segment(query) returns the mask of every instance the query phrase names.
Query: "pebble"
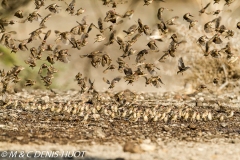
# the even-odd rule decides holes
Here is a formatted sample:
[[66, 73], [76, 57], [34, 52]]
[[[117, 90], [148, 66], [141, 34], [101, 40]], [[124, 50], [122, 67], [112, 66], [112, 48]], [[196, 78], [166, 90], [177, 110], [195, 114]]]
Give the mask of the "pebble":
[[152, 151], [154, 151], [156, 149], [156, 145], [152, 143], [148, 144], [147, 143], [143, 143], [141, 144], [140, 145], [141, 149], [147, 152]]
[[95, 135], [96, 133], [97, 137], [101, 138], [105, 138], [106, 136], [106, 135], [103, 131], [101, 127], [97, 127], [95, 130]]
[[0, 123], [0, 128], [5, 128], [6, 126], [7, 125], [1, 124]]
[[203, 106], [203, 102], [199, 100], [196, 101], [196, 106], [198, 107], [202, 107]]
[[16, 114], [9, 114], [9, 116], [16, 118], [18, 118], [18, 115]]
[[142, 153], [143, 151], [140, 146], [135, 144], [131, 142], [127, 142], [123, 147], [123, 151], [125, 152], [136, 153]]
[[201, 96], [198, 100], [202, 102], [204, 101], [204, 98], [202, 97]]
[[149, 139], [145, 139], [145, 141], [144, 139], [142, 143], [149, 144], [151, 143], [151, 140]]
[[171, 128], [166, 125], [164, 125], [163, 130], [167, 132], [171, 131]]
[[109, 127], [109, 126], [105, 124], [104, 124], [100, 126], [103, 128], [106, 129], [110, 128]]
[[216, 103], [215, 103], [211, 106], [215, 109], [213, 110], [219, 111], [220, 110], [220, 106]]
[[194, 130], [198, 127], [194, 124], [192, 122], [190, 125], [189, 123], [189, 128], [193, 130]]
[[133, 135], [132, 134], [131, 130], [130, 132], [129, 130], [126, 134], [129, 136]]
[[15, 138], [18, 140], [23, 140], [24, 137], [23, 136], [19, 136]]
[[92, 139], [93, 138], [93, 134], [91, 133], [87, 133], [86, 136], [87, 138]]
[[196, 134], [201, 137], [203, 134], [201, 131]]
[[221, 123], [221, 125], [223, 128], [227, 127], [228, 124], [226, 123]]
[[49, 96], [45, 96], [40, 99], [42, 100], [46, 103], [48, 103], [50, 99], [49, 100]]
[[146, 136], [142, 135], [141, 134], [140, 139], [145, 139], [145, 137]]

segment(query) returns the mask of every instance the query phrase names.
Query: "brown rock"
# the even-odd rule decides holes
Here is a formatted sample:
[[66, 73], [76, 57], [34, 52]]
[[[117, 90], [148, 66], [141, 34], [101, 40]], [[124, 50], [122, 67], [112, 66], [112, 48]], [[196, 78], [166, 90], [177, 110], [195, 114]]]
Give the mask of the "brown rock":
[[167, 132], [171, 131], [171, 128], [166, 125], [163, 127], [163, 130]]
[[203, 106], [203, 102], [199, 100], [196, 101], [196, 106], [198, 107], [202, 107]]
[[126, 152], [135, 153], [139, 153], [143, 152], [143, 151], [139, 145], [135, 145], [135, 144], [131, 142], [127, 142], [123, 147], [123, 151]]
[[106, 136], [106, 135], [103, 131], [101, 127], [97, 127], [95, 130], [95, 135], [96, 133], [97, 137], [101, 138], [105, 138]]
[[198, 127], [194, 124], [192, 122], [190, 125], [189, 123], [189, 128], [193, 130], [194, 130]]
[[228, 124], [226, 123], [221, 123], [221, 125], [223, 128], [227, 127]]

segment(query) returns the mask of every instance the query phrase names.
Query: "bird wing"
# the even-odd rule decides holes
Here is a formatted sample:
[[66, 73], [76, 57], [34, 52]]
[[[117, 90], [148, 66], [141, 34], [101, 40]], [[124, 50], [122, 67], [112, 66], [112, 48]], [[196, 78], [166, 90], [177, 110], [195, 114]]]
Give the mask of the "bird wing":
[[157, 18], [160, 20], [162, 20], [162, 15], [161, 8], [158, 9]]
[[129, 76], [133, 74], [132, 69], [128, 67], [129, 68], [124, 68], [124, 72], [126, 76]]
[[98, 26], [100, 30], [103, 30], [103, 23], [101, 18], [99, 18], [98, 21]]
[[184, 67], [185, 69], [185, 67], [182, 57], [180, 57], [178, 61], [178, 66], [179, 70], [182, 70]]
[[214, 19], [212, 22], [215, 22], [215, 28], [219, 28], [221, 21], [221, 20], [222, 19], [220, 15], [219, 17]]
[[120, 81], [122, 77], [121, 76], [117, 76], [119, 77], [114, 78], [111, 83], [115, 83]]
[[130, 27], [128, 30], [128, 32], [131, 32], [136, 30], [138, 26], [135, 24], [131, 26]]
[[108, 84], [110, 84], [110, 81], [103, 77], [103, 81]]
[[167, 52], [157, 61], [162, 62], [162, 60], [166, 59], [166, 58], [169, 54], [169, 52]]
[[210, 2], [203, 8], [206, 9], [210, 6], [211, 3]]

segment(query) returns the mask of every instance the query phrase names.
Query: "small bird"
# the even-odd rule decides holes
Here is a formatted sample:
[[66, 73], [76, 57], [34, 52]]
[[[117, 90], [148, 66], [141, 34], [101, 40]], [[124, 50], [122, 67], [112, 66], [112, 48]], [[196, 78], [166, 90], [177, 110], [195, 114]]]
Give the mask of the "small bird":
[[173, 22], [180, 17], [176, 16], [175, 16], [173, 17], [165, 22], [167, 23], [165, 24], [172, 25], [177, 25]]
[[213, 19], [213, 20], [208, 22], [205, 24], [204, 25], [204, 30], [206, 33], [210, 33], [214, 31], [215, 30], [219, 30], [220, 25], [222, 18], [220, 15], [218, 18]]
[[214, 0], [214, 5], [215, 3], [219, 4], [220, 0]]
[[237, 28], [240, 29], [240, 22], [237, 23]]
[[205, 14], [212, 15], [210, 14], [215, 15], [216, 15], [216, 16], [220, 14], [222, 12], [232, 12], [232, 10], [230, 9], [226, 10], [217, 10], [210, 12], [209, 12]]
[[124, 18], [129, 17], [127, 18], [132, 19], [134, 12], [134, 10], [130, 10], [126, 11], [124, 15], [121, 17]]
[[170, 53], [169, 55], [169, 51], [164, 51], [164, 54], [160, 57], [158, 61], [161, 62], [165, 62], [163, 61], [167, 59], [168, 56], [169, 58]]
[[145, 35], [149, 36], [151, 34], [151, 30], [149, 26], [148, 25], [144, 25], [143, 27], [143, 31]]
[[229, 7], [231, 3], [232, 4], [235, 0], [225, 0], [226, 3], [223, 5], [228, 5]]
[[120, 17], [123, 17], [121, 15], [115, 12], [115, 10], [110, 10], [106, 13], [106, 17], [104, 18], [104, 22], [109, 22], [109, 21], [114, 24], [117, 23], [117, 19]]
[[74, 14], [78, 16], [84, 13], [85, 11], [85, 9], [81, 8], [79, 8], [76, 13], [77, 14]]
[[105, 65], [110, 66], [110, 65], [112, 61], [112, 60], [108, 54], [103, 54], [101, 58], [102, 58], [101, 65], [102, 63], [102, 67], [105, 67]]
[[199, 11], [199, 15], [203, 14], [204, 12], [205, 14], [205, 10], [209, 7], [211, 3], [209, 3]]
[[157, 24], [158, 29], [162, 31], [164, 34], [168, 33], [169, 30], [165, 22], [163, 21], [161, 21], [161, 22]]
[[103, 77], [103, 81], [107, 83], [108, 84], [110, 84], [109, 89], [111, 89], [115, 87], [115, 83], [119, 82], [121, 79], [120, 75], [119, 77], [114, 78], [111, 82], [108, 80], [104, 78]]
[[226, 117], [222, 114], [220, 114], [219, 116], [219, 120], [221, 123], [224, 119]]
[[234, 112], [235, 111], [231, 110], [229, 115], [226, 117], [230, 118], [234, 116]]
[[163, 20], [162, 17], [163, 12], [164, 10], [173, 11], [172, 9], [164, 8], [165, 7], [160, 7], [158, 10], [157, 16], [158, 20]]
[[206, 44], [206, 39], [207, 41], [208, 37], [204, 35], [205, 36], [201, 36], [197, 41], [197, 43], [198, 43], [203, 46], [207, 45]]
[[136, 61], [137, 63], [141, 63], [145, 60], [144, 55], [148, 54], [148, 50], [144, 49], [142, 50], [138, 53], [136, 57]]
[[7, 0], [3, 0], [1, 3], [2, 8], [7, 9], [9, 9], [10, 5], [9, 6], [9, 1]]
[[209, 110], [207, 117], [210, 122], [213, 118], [213, 116], [211, 112]]
[[209, 52], [209, 53], [212, 57], [217, 58], [221, 56], [220, 52], [218, 51], [220, 50], [214, 49]]
[[66, 31], [65, 32], [61, 32], [57, 30], [55, 30], [55, 34], [57, 35], [57, 39], [54, 41], [57, 42], [61, 40], [63, 44], [64, 43], [66, 45], [68, 45], [70, 42], [68, 38], [68, 37], [70, 34], [70, 32]]
[[153, 0], [144, 0], [144, 5], [148, 5], [147, 6], [153, 2]]
[[134, 25], [130, 26], [128, 30], [127, 31], [125, 30], [122, 31], [127, 34], [125, 37], [127, 36], [131, 36], [132, 35], [137, 31], [138, 27], [135, 23]]
[[96, 42], [100, 42], [106, 39], [106, 36], [105, 38], [103, 34], [97, 34], [95, 39], [94, 44]]
[[59, 6], [55, 3], [51, 4], [44, 9], [48, 9], [50, 12], [55, 13], [59, 13], [60, 9], [57, 9], [61, 6]]
[[68, 12], [72, 15], [74, 14], [75, 10], [76, 0], [72, 0], [72, 1], [68, 6], [66, 10]]
[[37, 83], [35, 82], [37, 81], [34, 81], [29, 79], [27, 80], [26, 81], [25, 86], [32, 86]]
[[48, 30], [46, 33], [42, 42], [42, 44], [45, 44], [47, 39], [50, 35], [51, 34], [51, 30]]
[[102, 72], [105, 73], [109, 70], [113, 70], [117, 67], [113, 64], [110, 65]]
[[178, 61], [178, 65], [179, 71], [178, 70], [177, 75], [179, 73], [181, 73], [184, 74], [182, 73], [191, 67], [186, 67], [183, 61], [182, 57], [180, 57]]
[[193, 27], [195, 26], [198, 21], [199, 20], [192, 20], [192, 22], [190, 22], [189, 26], [189, 30]]
[[163, 42], [162, 38], [163, 38], [162, 34], [160, 33], [159, 29], [153, 29], [152, 33], [150, 33], [150, 36], [149, 34], [148, 39], [152, 40], [156, 40], [160, 42]]
[[[144, 5], [148, 5], [147, 6], [153, 2], [155, 0], [144, 0]], [[159, 0], [157, 1], [166, 2], [163, 0]]]
[[116, 42], [116, 37], [115, 39], [116, 35], [116, 30], [115, 30], [110, 34], [109, 41], [109, 42], [104, 45], [108, 45], [106, 46], [113, 44], [114, 42], [115, 40]]
[[190, 22], [194, 21], [189, 17], [195, 17], [193, 16], [189, 13], [185, 13], [187, 14], [184, 14], [183, 19], [190, 23]]
[[35, 0], [35, 7], [36, 5], [35, 9], [37, 10], [41, 8], [41, 7], [45, 5], [45, 0]]
[[15, 12], [14, 16], [18, 18], [23, 18], [23, 11], [21, 10], [17, 10], [19, 11]]
[[30, 59], [23, 61], [27, 64], [29, 64], [29, 68], [30, 66], [33, 70], [34, 66], [35, 68], [37, 64], [36, 63], [36, 59], [32, 57], [28, 58]]
[[147, 46], [151, 49], [150, 50], [154, 51], [159, 52], [158, 47], [156, 44], [154, 40], [150, 40], [152, 41], [148, 42]]
[[203, 91], [204, 89], [208, 89], [208, 88], [205, 84], [201, 84], [199, 85], [198, 85], [196, 89], [199, 91]]
[[39, 11], [35, 11], [31, 13], [30, 13], [26, 20], [23, 21], [23, 24], [27, 19], [27, 21], [32, 22], [35, 20], [36, 21], [41, 21], [41, 15], [37, 12]]
[[137, 42], [137, 41], [142, 35], [143, 34], [139, 33], [137, 34], [129, 41], [127, 42], [132, 45]]
[[132, 68], [128, 67], [125, 67], [123, 71], [124, 71], [124, 73], [126, 76], [130, 76], [134, 74], [133, 73]]
[[224, 41], [222, 41], [219, 34], [215, 34], [213, 37], [213, 40], [212, 41], [216, 44], [220, 44]]
[[160, 82], [162, 84], [164, 84], [162, 81], [160, 76], [153, 76], [149, 78], [145, 77], [147, 76], [142, 76], [145, 78], [146, 82], [145, 81], [145, 86], [150, 85], [152, 85], [156, 87], [157, 88], [161, 87], [160, 86]]
[[219, 83], [219, 79], [218, 78], [214, 78], [212, 82], [213, 82], [214, 85], [217, 85]]

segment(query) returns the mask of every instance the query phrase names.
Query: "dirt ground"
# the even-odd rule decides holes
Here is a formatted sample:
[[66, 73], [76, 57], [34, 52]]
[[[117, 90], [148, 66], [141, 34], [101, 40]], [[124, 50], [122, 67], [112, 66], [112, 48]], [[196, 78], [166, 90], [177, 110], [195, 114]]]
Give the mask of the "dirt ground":
[[[49, 151], [85, 151], [84, 157], [75, 157], [74, 159], [154, 159], [230, 159], [235, 160], [240, 159], [240, 120], [239, 103], [240, 97], [232, 93], [224, 94], [213, 94], [206, 92], [198, 92], [192, 94], [164, 93], [136, 93], [126, 90], [126, 91], [115, 93], [93, 93], [80, 95], [77, 91], [70, 91], [62, 93], [55, 93], [36, 91], [28, 92], [24, 91], [13, 95], [8, 95], [1, 100], [0, 115], [0, 150], [2, 154], [5, 151]], [[201, 115], [195, 118], [194, 113]], [[185, 117], [187, 112], [190, 117]], [[36, 156], [35, 159], [43, 159]], [[60, 159], [67, 157], [56, 157]], [[205, 113], [209, 114], [205, 117]], [[4, 159], [12, 159], [8, 157]]]
[[[216, 16], [209, 12], [218, 10], [223, 11], [220, 15], [222, 24], [235, 31], [235, 35], [229, 38], [224, 37], [221, 45], [212, 44], [215, 49], [222, 50], [228, 43], [232, 44], [232, 54], [239, 59], [239, 32], [236, 28], [239, 16], [238, 3], [228, 6], [224, 5], [224, 1], [211, 5], [208, 9], [209, 14], [198, 16], [200, 8], [207, 4], [210, 0], [173, 0], [166, 3], [159, 2], [146, 6], [140, 1], [134, 0], [118, 5], [116, 12], [123, 15], [127, 10], [134, 9], [134, 15], [132, 19], [125, 18], [122, 25], [114, 26], [118, 36], [122, 38], [126, 36], [123, 31], [136, 23], [139, 19], [153, 30], [159, 30], [157, 23], [161, 23], [157, 15], [159, 7], [164, 7], [172, 10], [164, 11], [164, 21], [168, 20], [174, 16], [180, 17], [173, 26], [169, 26], [169, 35], [160, 35], [164, 41], [158, 44], [160, 53], [152, 53], [146, 58], [146, 63], [151, 63], [157, 66], [164, 84], [161, 88], [149, 87], [144, 86], [145, 79], [141, 78], [137, 84], [129, 85], [122, 81], [113, 88], [122, 92], [97, 92], [96, 90], [105, 90], [110, 86], [101, 79], [105, 78], [110, 80], [119, 76], [118, 72], [101, 73], [107, 68], [99, 67], [91, 67], [89, 59], [82, 59], [81, 56], [98, 50], [111, 55], [113, 61], [116, 65], [116, 61], [123, 53], [116, 43], [110, 46], [105, 45], [113, 32], [105, 31], [106, 40], [101, 43], [95, 43], [94, 37], [100, 32], [95, 27], [91, 32], [88, 46], [82, 48], [80, 53], [70, 45], [66, 45], [61, 42], [55, 44], [57, 36], [52, 32], [47, 44], [62, 45], [62, 49], [69, 49], [70, 54], [69, 59], [70, 63], [56, 62], [55, 68], [62, 72], [54, 78], [52, 89], [58, 89], [63, 91], [49, 91], [33, 90], [42, 87], [43, 83], [30, 89], [24, 90], [21, 86], [13, 91], [19, 93], [8, 93], [0, 96], [0, 160], [21, 159], [74, 159], [97, 160], [169, 160], [176, 159], [197, 160], [201, 159], [208, 160], [225, 159], [240, 160], [240, 105], [238, 63], [232, 66], [223, 64], [214, 66], [214, 61], [200, 60], [204, 53], [202, 49], [196, 42], [199, 37], [206, 34], [204, 30], [204, 24], [211, 21], [215, 21]], [[66, 3], [56, 1], [62, 8], [61, 14], [53, 15], [46, 23], [48, 30], [52, 31], [59, 30], [59, 32], [70, 31], [86, 15], [88, 24], [97, 24], [99, 18], [104, 19], [105, 15], [111, 10], [110, 6], [103, 6], [102, 1], [92, 0], [83, 1], [76, 1], [76, 9], [81, 7], [87, 11], [79, 17], [70, 15], [65, 11]], [[24, 50], [16, 54], [11, 54], [12, 58], [17, 61], [16, 65], [25, 67], [21, 80], [32, 79], [40, 82], [39, 68], [43, 61], [39, 61], [36, 67], [29, 68], [29, 64], [22, 63], [30, 56]], [[9, 26], [8, 31], [17, 31], [13, 38], [20, 41], [29, 37], [29, 33], [39, 27], [39, 22], [25, 22]], [[170, 36], [176, 33], [179, 41], [184, 42], [177, 51], [176, 58], [170, 58], [165, 64], [157, 60], [167, 51], [172, 40]], [[78, 72], [95, 82], [93, 88], [87, 93], [81, 94], [73, 89], [80, 89], [74, 78]], [[183, 76], [177, 75], [179, 57], [183, 57], [185, 64], [192, 67]], [[150, 36], [145, 34], [133, 48], [138, 52], [145, 48]], [[188, 22], [181, 18], [187, 12], [193, 14], [197, 23], [190, 31]], [[194, 87], [185, 82], [186, 77], [194, 83], [207, 84], [207, 89], [193, 91]], [[25, 17], [34, 10], [36, 4], [32, 3], [27, 6], [22, 6]], [[135, 58], [126, 59], [126, 64], [136, 69]], [[47, 16], [50, 12], [43, 7], [38, 11], [43, 17]], [[197, 62], [201, 66], [199, 71], [194, 72], [194, 66]], [[39, 41], [29, 44], [28, 48], [39, 46]], [[4, 53], [1, 59], [5, 62], [10, 54]], [[213, 79], [218, 78], [220, 85], [212, 84]], [[212, 90], [221, 92], [227, 88], [232, 92], [214, 93]], [[190, 89], [185, 92], [170, 92], [184, 89]], [[207, 37], [213, 37], [215, 33], [208, 33]], [[113, 24], [105, 22], [104, 28]], [[72, 152], [79, 154], [74, 156], [68, 155]], [[46, 6], [50, 5], [53, 1], [47, 1]], [[43, 59], [51, 54], [46, 52]], [[1, 62], [0, 67], [6, 67]], [[75, 37], [80, 39], [80, 34]], [[129, 41], [127, 36], [124, 41]], [[47, 156], [47, 151], [52, 154]], [[12, 20], [18, 20], [16, 16]], [[22, 86], [26, 84], [22, 81]]]

